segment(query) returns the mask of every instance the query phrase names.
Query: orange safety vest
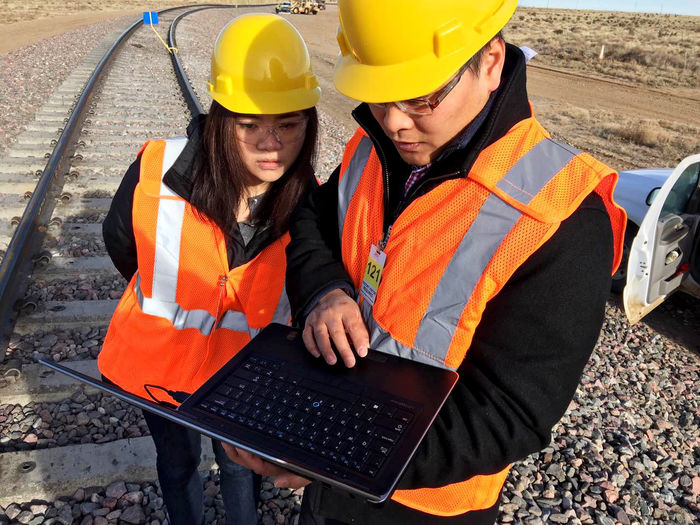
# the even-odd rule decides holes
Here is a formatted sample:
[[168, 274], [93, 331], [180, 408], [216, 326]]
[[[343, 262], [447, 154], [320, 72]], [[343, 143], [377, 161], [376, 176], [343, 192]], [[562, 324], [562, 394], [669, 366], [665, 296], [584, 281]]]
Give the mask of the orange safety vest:
[[[140, 177], [134, 193], [132, 218], [138, 257], [138, 271], [132, 278], [114, 313], [98, 358], [98, 367], [105, 376], [127, 391], [146, 397], [145, 384], [158, 385], [171, 390], [193, 392], [240, 350], [257, 332], [271, 322], [290, 323], [291, 313], [284, 286], [286, 266], [285, 249], [289, 241], [288, 233], [276, 240], [247, 263], [230, 270], [224, 235], [214, 223], [198, 214], [191, 204], [170, 190], [161, 179], [176, 160], [188, 140], [183, 138], [148, 142], [142, 150]], [[159, 400], [175, 403], [168, 395], [159, 389], [149, 389]]]
[[[588, 194], [594, 191], [602, 197], [611, 220], [615, 249], [612, 274], [620, 263], [626, 213], [612, 201], [618, 174], [586, 154], [553, 140], [534, 118], [528, 118], [515, 125], [505, 136], [482, 151], [467, 176], [447, 180], [409, 204], [392, 225], [385, 248], [386, 261], [374, 306], [361, 299], [360, 307], [370, 334], [370, 346], [377, 350], [432, 365], [456, 370], [464, 359], [488, 301], [497, 294], [517, 269], [554, 234], [561, 222], [573, 213]], [[381, 165], [370, 138], [359, 128], [348, 144], [341, 165], [338, 194], [338, 220], [343, 262], [357, 289], [361, 286], [371, 246], [378, 245], [383, 236], [383, 186]], [[396, 491], [391, 498], [408, 507], [437, 516], [453, 516], [490, 507], [496, 503], [509, 470], [509, 465], [500, 472], [475, 476], [464, 481], [440, 487]]]

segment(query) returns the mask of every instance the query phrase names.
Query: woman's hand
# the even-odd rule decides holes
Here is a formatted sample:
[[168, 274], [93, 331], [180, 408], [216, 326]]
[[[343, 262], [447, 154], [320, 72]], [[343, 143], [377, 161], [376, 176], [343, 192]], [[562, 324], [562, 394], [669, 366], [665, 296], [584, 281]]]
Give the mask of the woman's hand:
[[261, 475], [273, 478], [274, 485], [279, 488], [287, 488], [296, 489], [304, 487], [312, 481], [297, 475], [283, 468], [266, 461], [256, 455], [239, 448], [230, 445], [226, 443], [222, 443], [227, 454], [231, 460]]
[[337, 360], [331, 341], [347, 367], [353, 367], [355, 363], [355, 357], [351, 344], [355, 347], [358, 356], [366, 357], [369, 346], [369, 335], [357, 303], [342, 290], [335, 289], [324, 296], [310, 313], [307, 318], [302, 335], [305, 344], [310, 353], [316, 357], [323, 356], [327, 363], [333, 365]]

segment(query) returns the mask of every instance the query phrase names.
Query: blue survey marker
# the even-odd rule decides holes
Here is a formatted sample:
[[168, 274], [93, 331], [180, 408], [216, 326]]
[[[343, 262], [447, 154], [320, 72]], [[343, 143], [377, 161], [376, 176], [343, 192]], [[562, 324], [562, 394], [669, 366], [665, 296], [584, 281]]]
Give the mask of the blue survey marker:
[[158, 20], [158, 13], [156, 12], [150, 12], [146, 11], [148, 12], [143, 12], [143, 22], [144, 24], [153, 25], [158, 25], [159, 21]]
[[161, 36], [158, 33], [158, 32], [154, 26], [158, 24], [158, 12], [150, 12], [146, 11], [148, 12], [143, 12], [143, 24], [150, 26], [158, 38], [164, 46], [168, 51], [170, 53], [177, 52], [177, 48], [168, 46]]

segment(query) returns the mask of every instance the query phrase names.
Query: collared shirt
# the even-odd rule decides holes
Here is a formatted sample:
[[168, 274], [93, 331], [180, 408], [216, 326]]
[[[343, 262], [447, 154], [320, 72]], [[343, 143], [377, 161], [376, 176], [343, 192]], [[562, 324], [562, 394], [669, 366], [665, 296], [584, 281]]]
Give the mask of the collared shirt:
[[[247, 221], [242, 221], [238, 222], [238, 226], [245, 245], [247, 245], [254, 236], [259, 226], [251, 220]], [[248, 198], [248, 205], [251, 217], [253, 216], [255, 208], [256, 208], [262, 199], [263, 193], [257, 196]]]

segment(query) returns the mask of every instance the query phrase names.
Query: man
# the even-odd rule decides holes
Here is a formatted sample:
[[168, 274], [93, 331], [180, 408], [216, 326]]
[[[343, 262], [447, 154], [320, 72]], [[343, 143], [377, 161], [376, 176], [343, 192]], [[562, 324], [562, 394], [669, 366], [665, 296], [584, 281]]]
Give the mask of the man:
[[[458, 371], [460, 379], [404, 474], [390, 502], [379, 507], [314, 482], [306, 487], [300, 523], [462, 524], [493, 523], [510, 464], [549, 444], [551, 429], [565, 411], [599, 334], [612, 273], [619, 263], [626, 214], [611, 201], [617, 174], [591, 157], [552, 140], [535, 119], [526, 95], [525, 58], [520, 50], [504, 42], [500, 32], [514, 12], [516, 0], [437, 0], [428, 4], [419, 0], [338, 0], [340, 57], [333, 78], [339, 92], [363, 102], [352, 112], [360, 127], [348, 144], [342, 162], [325, 185], [319, 187], [297, 211], [288, 248], [287, 292], [310, 353], [349, 368], [371, 348]], [[257, 469], [278, 476], [277, 485], [301, 486], [305, 481], [259, 462]]]

